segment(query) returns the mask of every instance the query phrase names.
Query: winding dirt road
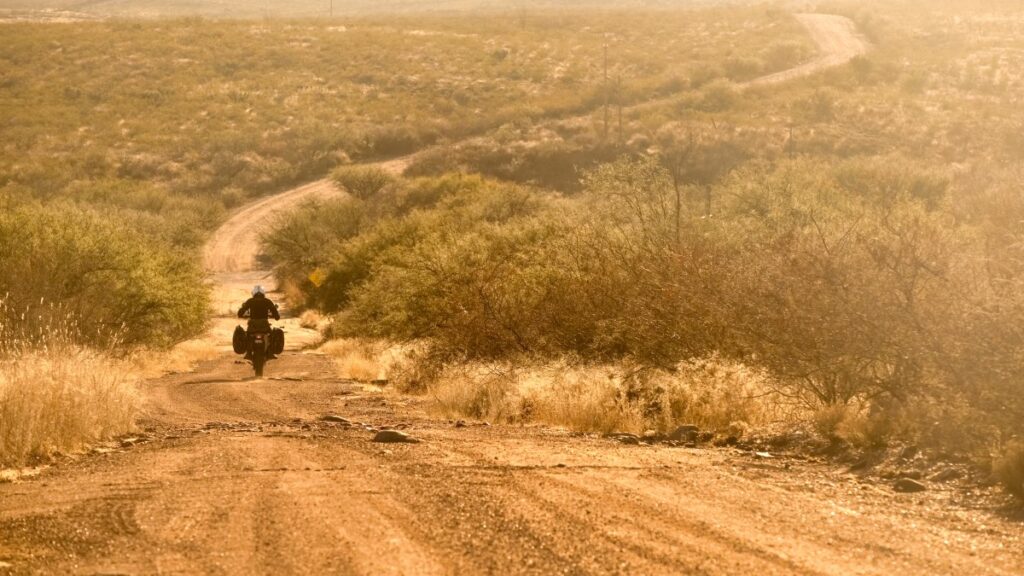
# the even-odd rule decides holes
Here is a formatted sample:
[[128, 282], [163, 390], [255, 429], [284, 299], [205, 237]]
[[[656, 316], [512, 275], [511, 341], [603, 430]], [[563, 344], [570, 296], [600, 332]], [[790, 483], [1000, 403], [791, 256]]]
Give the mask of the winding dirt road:
[[819, 49], [818, 55], [813, 59], [799, 66], [756, 79], [748, 83], [749, 86], [759, 86], [775, 84], [812, 74], [826, 69], [844, 64], [866, 53], [869, 48], [868, 42], [857, 32], [854, 22], [842, 16], [823, 14], [797, 14], [796, 17], [807, 30]]
[[[304, 347], [316, 334], [301, 331], [292, 319], [288, 322], [290, 350], [268, 367], [269, 378], [257, 380], [228, 353], [186, 372], [145, 383], [144, 441], [105, 449], [25, 481], [0, 486], [0, 574], [979, 574], [1016, 575], [1024, 572], [1024, 529], [994, 512], [960, 507], [957, 487], [940, 487], [918, 495], [899, 495], [834, 466], [795, 457], [762, 458], [742, 450], [636, 446], [539, 427], [457, 425], [429, 416], [419, 399], [386, 394], [377, 388], [337, 378], [330, 358]], [[253, 204], [237, 214], [212, 239], [204, 257], [217, 285], [219, 319], [212, 337], [226, 342], [231, 312], [254, 282], [270, 282], [257, 263], [257, 229], [267, 216], [307, 199], [338, 193], [323, 181]], [[418, 444], [375, 444], [372, 428], [403, 428], [424, 441]], [[343, 415], [350, 423], [322, 422], [323, 414]], [[385, 167], [400, 171], [403, 159]]]

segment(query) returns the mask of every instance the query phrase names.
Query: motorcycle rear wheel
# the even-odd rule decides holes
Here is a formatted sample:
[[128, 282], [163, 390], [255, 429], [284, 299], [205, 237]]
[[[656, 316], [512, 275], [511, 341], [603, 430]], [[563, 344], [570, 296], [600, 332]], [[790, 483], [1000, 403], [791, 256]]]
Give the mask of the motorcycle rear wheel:
[[263, 376], [266, 359], [264, 351], [260, 350], [255, 350], [253, 354], [252, 363], [256, 378], [262, 378]]

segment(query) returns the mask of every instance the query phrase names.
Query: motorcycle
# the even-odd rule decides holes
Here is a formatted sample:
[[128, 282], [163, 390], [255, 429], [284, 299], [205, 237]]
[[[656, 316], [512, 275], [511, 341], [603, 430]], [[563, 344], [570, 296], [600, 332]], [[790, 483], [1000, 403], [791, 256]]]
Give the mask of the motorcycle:
[[277, 357], [284, 350], [284, 332], [279, 328], [272, 328], [268, 322], [250, 322], [249, 330], [244, 329], [240, 326], [236, 327], [233, 337], [233, 348], [236, 354], [245, 354], [246, 358], [250, 360], [257, 378], [263, 377], [266, 362]]

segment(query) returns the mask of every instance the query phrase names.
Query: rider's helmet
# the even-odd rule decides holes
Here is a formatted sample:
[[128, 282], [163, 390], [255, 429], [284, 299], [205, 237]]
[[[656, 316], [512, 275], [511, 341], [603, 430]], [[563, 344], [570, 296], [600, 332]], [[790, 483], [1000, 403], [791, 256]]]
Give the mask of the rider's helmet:
[[258, 293], [259, 294], [265, 295], [265, 290], [261, 285], [257, 285], [252, 288], [251, 294], [255, 297]]

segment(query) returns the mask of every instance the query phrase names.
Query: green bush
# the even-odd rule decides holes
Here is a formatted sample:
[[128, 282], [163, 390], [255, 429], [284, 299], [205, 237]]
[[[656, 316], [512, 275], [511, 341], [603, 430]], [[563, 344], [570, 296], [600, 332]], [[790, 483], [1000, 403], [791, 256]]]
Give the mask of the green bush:
[[42, 206], [24, 205], [0, 213], [0, 293], [4, 302], [4, 344], [41, 338], [51, 326], [75, 326], [72, 341], [90, 345], [167, 346], [192, 336], [202, 329], [206, 321], [208, 298], [201, 271], [188, 253], [131, 231], [101, 215], [72, 206]]
[[379, 194], [390, 184], [394, 183], [394, 177], [383, 169], [373, 166], [349, 167], [345, 166], [337, 169], [331, 173], [331, 179], [341, 188], [356, 198], [362, 200], [368, 200]]

